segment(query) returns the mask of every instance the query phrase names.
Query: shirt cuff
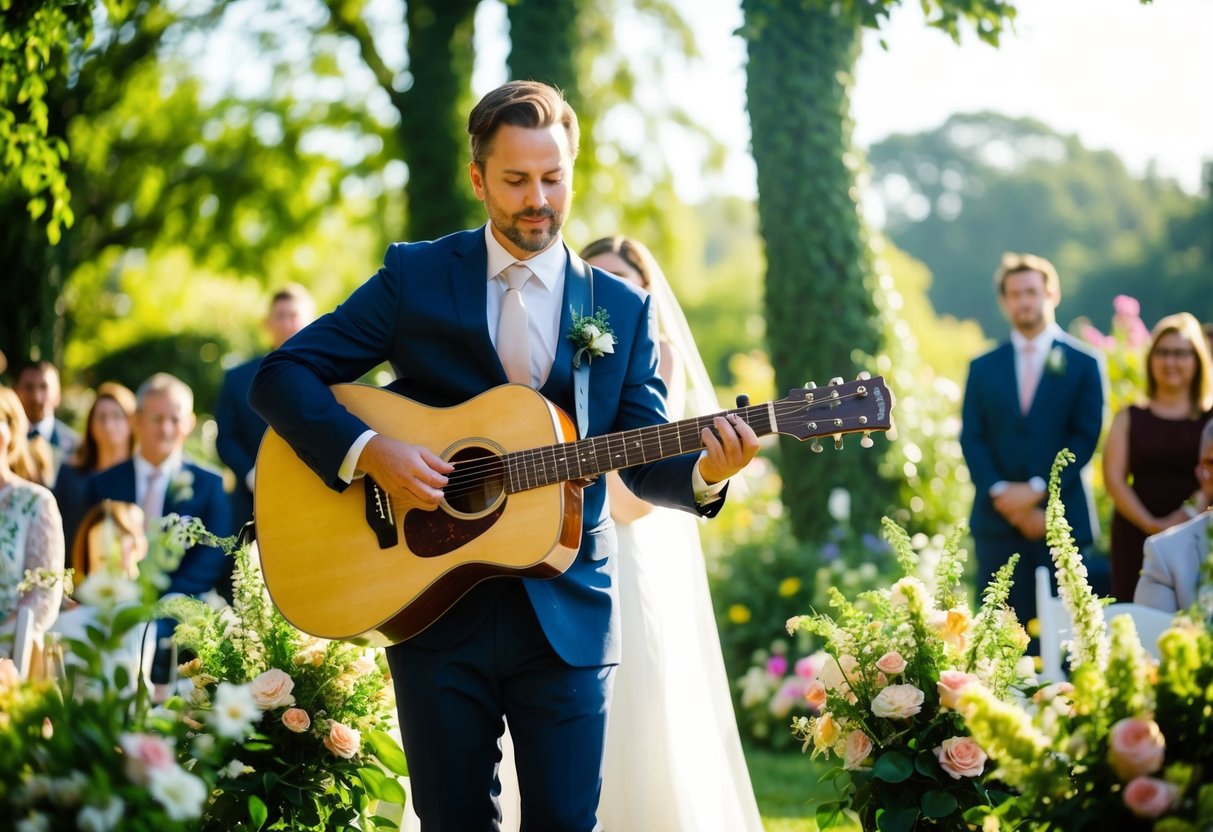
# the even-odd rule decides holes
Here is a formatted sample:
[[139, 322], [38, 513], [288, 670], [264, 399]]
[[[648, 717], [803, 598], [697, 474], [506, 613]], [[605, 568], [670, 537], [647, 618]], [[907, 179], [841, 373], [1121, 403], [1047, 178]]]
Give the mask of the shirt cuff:
[[249, 470], [245, 477], [245, 485], [250, 492], [254, 491], [255, 483], [255, 477], [256, 469], [255, 466]]
[[727, 479], [712, 485], [707, 485], [700, 471], [700, 464], [706, 452], [702, 452], [693, 469], [692, 476], [692, 487], [695, 499], [697, 505], [702, 506], [708, 505], [721, 499], [721, 493], [727, 484]]
[[988, 493], [991, 498], [995, 498], [1006, 492], [1009, 487], [1009, 482], [1003, 481], [996, 482], [988, 488]]
[[356, 439], [347, 452], [338, 471], [338, 478], [348, 484], [361, 472], [356, 469], [357, 463], [362, 451], [372, 438], [378, 435], [376, 431], [368, 429]]
[[1047, 485], [1044, 479], [1039, 476], [1034, 476], [1029, 479], [1028, 483], [1031, 488], [1038, 493], [1043, 494], [1047, 489]]

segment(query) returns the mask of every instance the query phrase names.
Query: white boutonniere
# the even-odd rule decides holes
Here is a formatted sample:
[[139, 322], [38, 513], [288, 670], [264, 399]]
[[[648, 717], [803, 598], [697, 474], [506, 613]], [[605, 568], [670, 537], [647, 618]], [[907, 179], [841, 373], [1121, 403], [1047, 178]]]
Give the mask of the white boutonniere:
[[1047, 356], [1045, 365], [1048, 372], [1055, 375], [1060, 375], [1064, 373], [1066, 368], [1066, 361], [1064, 351], [1060, 345], [1054, 345]]
[[194, 495], [193, 487], [194, 481], [194, 474], [186, 468], [182, 468], [171, 477], [168, 486], [168, 498], [170, 502], [176, 503], [190, 500]]
[[583, 316], [571, 310], [572, 322], [567, 337], [576, 348], [573, 359], [574, 367], [579, 367], [583, 354], [589, 362], [594, 358], [614, 352], [615, 338], [608, 324], [608, 312], [600, 306], [592, 316]]

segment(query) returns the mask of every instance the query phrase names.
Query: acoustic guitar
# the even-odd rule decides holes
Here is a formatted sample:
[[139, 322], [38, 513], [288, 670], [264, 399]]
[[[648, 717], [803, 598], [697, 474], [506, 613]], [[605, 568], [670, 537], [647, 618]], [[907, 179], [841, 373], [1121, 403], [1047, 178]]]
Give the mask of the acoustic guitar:
[[[577, 555], [581, 537], [582, 489], [587, 481], [605, 472], [702, 450], [701, 429], [711, 427], [713, 415], [579, 439], [570, 417], [530, 387], [514, 384], [499, 386], [453, 408], [433, 408], [377, 387], [344, 383], [331, 388], [339, 402], [380, 434], [426, 446], [455, 466], [438, 509], [427, 510], [363, 477], [340, 494], [328, 488], [273, 429], [267, 431], [258, 454], [255, 514], [262, 569], [273, 602], [292, 625], [318, 637], [382, 646], [405, 640], [425, 629], [472, 587], [486, 578], [503, 575], [551, 578], [565, 572]], [[761, 436], [777, 432], [804, 440], [833, 435], [837, 448], [846, 433], [864, 433], [862, 444], [871, 445], [870, 433], [890, 429], [892, 398], [882, 379], [862, 376], [858, 381], [793, 389], [785, 399], [723, 412], [738, 414]]]

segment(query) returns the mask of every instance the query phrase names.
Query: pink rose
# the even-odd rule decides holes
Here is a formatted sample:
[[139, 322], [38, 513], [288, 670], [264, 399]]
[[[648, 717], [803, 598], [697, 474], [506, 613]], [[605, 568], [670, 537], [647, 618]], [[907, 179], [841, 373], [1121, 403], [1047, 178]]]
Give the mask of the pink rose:
[[251, 682], [249, 686], [255, 703], [260, 710], [269, 710], [294, 704], [295, 700], [292, 694], [294, 683], [290, 676], [280, 669], [273, 668], [261, 674]]
[[1143, 818], [1156, 818], [1168, 810], [1174, 803], [1178, 794], [1176, 786], [1165, 781], [1150, 777], [1138, 776], [1128, 783], [1123, 794], [1124, 804], [1137, 816]]
[[360, 732], [354, 729], [335, 721], [330, 721], [328, 735], [324, 737], [323, 743], [328, 750], [336, 756], [348, 759], [353, 757], [359, 750], [361, 746], [361, 739]]
[[794, 666], [794, 671], [796, 675], [807, 681], [813, 680], [817, 675], [823, 663], [821, 654], [815, 654], [815, 655], [803, 657], [796, 662]]
[[782, 676], [787, 672], [788, 664], [786, 657], [779, 655], [774, 655], [768, 661], [766, 667], [767, 672], [773, 676]]
[[955, 670], [941, 671], [937, 686], [941, 706], [946, 708], [955, 709], [959, 701], [960, 695], [966, 686], [978, 679], [975, 675]]
[[875, 716], [892, 719], [907, 719], [919, 713], [925, 697], [923, 691], [912, 685], [892, 685], [881, 690], [872, 700], [871, 709]]
[[1165, 753], [1165, 740], [1158, 725], [1151, 719], [1126, 718], [1112, 725], [1109, 738], [1109, 762], [1122, 781], [1128, 781], [1136, 777], [1157, 771], [1163, 764]]
[[876, 665], [877, 669], [886, 674], [891, 675], [896, 675], [902, 673], [906, 667], [906, 663], [903, 657], [895, 651], [885, 653], [877, 662]]
[[843, 769], [852, 770], [858, 769], [871, 753], [873, 744], [869, 737], [863, 731], [854, 730], [847, 737], [845, 745]]
[[824, 685], [818, 680], [813, 680], [808, 685], [804, 695], [809, 706], [815, 710], [819, 711], [825, 706], [827, 698], [827, 692]]
[[311, 722], [310, 717], [305, 710], [298, 708], [288, 708], [283, 714], [281, 718], [282, 724], [289, 730], [295, 733], [301, 733], [305, 732], [310, 728]]
[[129, 733], [121, 736], [119, 743], [124, 753], [124, 770], [129, 780], [136, 785], [143, 786], [148, 783], [150, 771], [172, 767], [175, 763], [175, 756], [172, 745], [163, 738], [155, 735], [136, 733]]
[[986, 754], [971, 737], [953, 737], [943, 741], [940, 747], [935, 747], [934, 752], [942, 769], [955, 779], [966, 777], [976, 777], [982, 774], [986, 762], [988, 758]]

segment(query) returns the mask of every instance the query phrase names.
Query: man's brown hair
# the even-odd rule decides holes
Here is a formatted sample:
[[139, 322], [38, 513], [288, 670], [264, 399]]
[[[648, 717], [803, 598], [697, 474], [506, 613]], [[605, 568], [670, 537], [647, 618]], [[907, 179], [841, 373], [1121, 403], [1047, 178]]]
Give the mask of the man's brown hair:
[[558, 89], [543, 83], [532, 81], [511, 81], [497, 88], [485, 95], [469, 114], [467, 129], [470, 136], [472, 160], [483, 169], [485, 159], [491, 150], [491, 141], [502, 124], [531, 129], [542, 129], [560, 123], [566, 132], [571, 159], [576, 159], [579, 145], [579, 127], [576, 114]]
[[1002, 259], [994, 277], [994, 285], [997, 292], [1000, 296], [1005, 294], [1005, 283], [1007, 276], [1024, 271], [1036, 271], [1044, 275], [1045, 291], [1060, 297], [1060, 288], [1059, 279], [1055, 268], [1051, 262], [1043, 257], [1028, 253], [1017, 253], [1007, 252], [1002, 255]]

